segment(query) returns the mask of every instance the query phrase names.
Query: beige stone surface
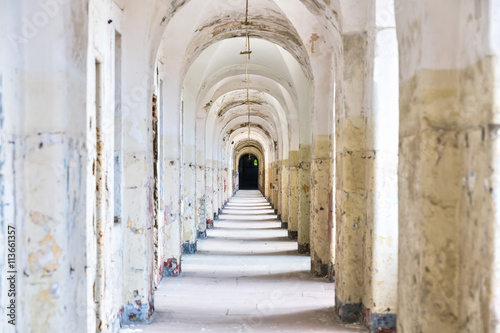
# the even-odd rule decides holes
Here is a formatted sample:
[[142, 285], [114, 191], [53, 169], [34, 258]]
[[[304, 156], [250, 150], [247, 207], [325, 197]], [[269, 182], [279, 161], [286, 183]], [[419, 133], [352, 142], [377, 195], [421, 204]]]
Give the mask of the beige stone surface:
[[311, 167], [310, 162], [311, 154], [311, 150], [310, 146], [301, 146], [299, 152], [299, 163], [298, 167], [299, 181], [299, 203], [298, 240], [299, 245], [310, 244], [310, 216], [311, 194]]
[[[400, 252], [399, 314], [401, 318], [399, 328], [409, 332], [434, 329], [444, 332], [465, 331], [487, 331], [494, 314], [490, 312], [493, 293], [490, 277], [493, 267], [493, 254], [492, 250], [495, 226], [493, 214], [496, 199], [492, 194], [492, 176], [496, 166], [492, 161], [494, 136], [492, 137], [487, 119], [492, 117], [491, 103], [493, 96], [488, 94], [478, 95], [475, 87], [487, 77], [490, 66], [488, 58], [462, 70], [432, 71], [419, 71], [414, 78], [402, 84], [401, 110], [405, 120], [400, 141], [400, 206], [399, 210], [401, 243], [406, 245]], [[410, 119], [416, 122], [417, 126], [409, 126]]]
[[281, 218], [283, 222], [289, 223], [290, 205], [290, 171], [289, 160], [282, 160], [281, 177], [281, 187], [280, 191], [281, 197], [281, 206], [280, 204], [281, 212]]
[[311, 204], [311, 224], [310, 240], [312, 267], [312, 271], [317, 274], [321, 275], [324, 266], [333, 266], [332, 257], [330, 253], [330, 242], [334, 239], [333, 230], [333, 217], [329, 214], [333, 207], [329, 206], [334, 204], [330, 201], [330, 196], [334, 194], [331, 189], [333, 185], [333, 173], [330, 168], [331, 142], [330, 136], [319, 136], [314, 138], [314, 154], [311, 166], [311, 179], [312, 183]]
[[300, 193], [299, 178], [299, 172], [298, 167], [299, 159], [297, 151], [290, 151], [290, 164], [289, 177], [290, 181], [289, 192], [289, 230], [292, 231], [298, 232], [299, 224], [299, 197]]

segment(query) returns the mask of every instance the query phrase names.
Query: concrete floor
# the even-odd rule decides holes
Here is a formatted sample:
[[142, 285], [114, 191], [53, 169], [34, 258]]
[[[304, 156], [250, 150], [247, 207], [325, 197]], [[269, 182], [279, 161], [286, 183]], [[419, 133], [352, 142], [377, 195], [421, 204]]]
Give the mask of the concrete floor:
[[198, 252], [193, 255], [184, 255], [182, 259], [182, 277], [167, 278], [161, 284], [155, 294], [155, 312], [151, 325], [133, 326], [122, 329], [121, 333], [143, 332], [147, 333], [166, 332], [367, 332], [360, 325], [341, 325], [336, 322], [333, 309], [334, 303], [334, 285], [323, 278], [315, 278], [310, 275], [310, 257], [297, 255], [297, 242], [287, 240], [287, 230], [280, 229], [281, 225], [272, 209], [259, 191], [239, 191], [231, 201], [215, 223], [215, 229], [208, 230], [208, 239], [198, 242]]

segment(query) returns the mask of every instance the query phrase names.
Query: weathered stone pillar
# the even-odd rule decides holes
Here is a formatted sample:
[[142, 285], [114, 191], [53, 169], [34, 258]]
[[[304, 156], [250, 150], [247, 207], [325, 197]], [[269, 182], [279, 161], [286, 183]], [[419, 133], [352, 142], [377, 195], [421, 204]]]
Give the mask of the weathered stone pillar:
[[[280, 160], [276, 162], [276, 173], [278, 188], [277, 186], [276, 197], [276, 211], [278, 215], [278, 218], [282, 219], [282, 184], [282, 174], [283, 164], [282, 166], [283, 161]], [[284, 224], [282, 228], [285, 228]]]
[[275, 174], [275, 170], [274, 166], [275, 162], [271, 162], [270, 164], [269, 173], [269, 180], [270, 184], [269, 189], [269, 200], [274, 210], [274, 204], [275, 206], [274, 199], [275, 189], [276, 185]]
[[289, 200], [290, 186], [289, 159], [282, 161], [281, 174], [281, 185], [280, 189], [281, 199], [281, 217], [282, 223], [286, 229], [288, 229], [289, 217]]
[[218, 152], [218, 158], [216, 162], [217, 168], [217, 189], [216, 187], [217, 195], [217, 206], [216, 206], [218, 215], [220, 213], [224, 203], [223, 198], [223, 186], [224, 178], [222, 165], [221, 158], [221, 152]]
[[273, 186], [272, 193], [272, 202], [276, 213], [279, 214], [279, 200], [278, 196], [280, 188], [279, 175], [279, 164], [278, 160], [273, 162], [272, 173]]
[[300, 193], [299, 182], [299, 171], [298, 167], [299, 161], [299, 156], [298, 151], [290, 151], [289, 168], [289, 178], [290, 182], [288, 192], [289, 190], [289, 209], [288, 230], [288, 234], [290, 239], [298, 239], [298, 233], [299, 225], [298, 221], [299, 213], [299, 197]]
[[183, 109], [182, 150], [182, 156], [183, 160], [182, 167], [182, 206], [181, 211], [182, 231], [183, 253], [193, 254], [196, 250], [197, 237], [196, 220], [196, 173], [197, 169], [196, 162], [195, 129], [194, 125], [196, 120], [196, 116], [194, 110], [194, 105], [190, 102], [186, 102]]
[[232, 174], [231, 169], [226, 161], [224, 164], [224, 173], [225, 177], [224, 190], [224, 204], [228, 202], [232, 194]]
[[332, 173], [330, 173], [330, 136], [315, 136], [313, 140], [314, 153], [311, 163], [311, 177], [312, 183], [311, 204], [311, 239], [310, 246], [311, 252], [312, 270], [315, 274], [324, 276], [328, 275], [329, 267], [333, 267], [333, 263], [330, 263], [330, 247], [329, 245], [332, 241], [330, 234], [331, 228], [329, 224], [329, 212], [330, 198], [332, 195], [331, 185], [332, 187]]
[[[343, 108], [337, 109], [336, 134], [336, 246], [335, 256], [336, 308], [342, 321], [351, 322], [361, 320], [362, 298], [364, 293], [363, 256], [363, 239], [366, 228], [366, 207], [365, 172], [368, 155], [365, 149], [365, 119], [362, 112], [364, 99], [365, 46], [366, 38], [364, 33], [354, 33], [343, 36], [343, 80], [344, 104]], [[366, 240], [369, 245], [371, 240]]]
[[499, 82], [498, 5], [492, 2], [450, 1], [398, 1], [399, 9], [396, 14], [400, 55], [399, 217], [400, 230], [398, 305], [398, 332], [495, 332], [499, 331], [498, 304], [498, 268], [499, 200], [498, 163], [500, 118], [499, 107]]
[[206, 201], [205, 199], [206, 205], [206, 222], [207, 228], [213, 228], [214, 213], [213, 198], [213, 174], [212, 161], [208, 159], [206, 161], [206, 166], [205, 170], [206, 174], [205, 195]]
[[[151, 127], [151, 102], [152, 90], [147, 81], [142, 87], [134, 84], [144, 79], [145, 72], [134, 72], [126, 71], [124, 76], [126, 84], [125, 88], [126, 96], [135, 96], [136, 91], [141, 91], [140, 96], [148, 96], [129, 102], [125, 102], [123, 118], [124, 134], [123, 143], [124, 151], [123, 188], [123, 214], [126, 227], [124, 237], [125, 248], [124, 253], [124, 291], [126, 304], [124, 311], [124, 322], [143, 322], [148, 321], [154, 309], [153, 290], [153, 272], [154, 254], [153, 231], [153, 211], [154, 207], [153, 194], [152, 142], [148, 134]], [[129, 40], [124, 39], [124, 43], [127, 47]], [[148, 65], [144, 64], [144, 69], [149, 69]], [[124, 68], [128, 61], [125, 57]], [[130, 49], [135, 48], [130, 44]], [[135, 62], [136, 67], [140, 66]]]
[[197, 237], [202, 239], [206, 238], [206, 203], [205, 186], [206, 188], [205, 179], [206, 174], [205, 157], [205, 150], [197, 150], [196, 159], [196, 166], [197, 164], [196, 173], [196, 221]]
[[300, 254], [310, 253], [310, 216], [311, 194], [311, 150], [310, 146], [305, 146], [301, 145], [299, 149], [299, 166], [298, 164], [299, 172], [299, 201], [298, 234], [298, 250]]
[[372, 332], [379, 329], [394, 330], [396, 325], [397, 249], [397, 161], [398, 110], [397, 67], [397, 43], [395, 34], [392, 2], [375, 3], [376, 11], [371, 19], [368, 32], [352, 33], [343, 36], [344, 64], [343, 76], [344, 108], [337, 111], [337, 152], [336, 159], [337, 193], [336, 296], [337, 311], [343, 321], [356, 321], [362, 318]]
[[269, 165], [269, 201], [273, 207], [273, 210], [275, 205], [274, 199], [276, 183], [275, 176], [275, 162], [271, 162]]
[[398, 269], [398, 188], [397, 184], [399, 119], [398, 58], [398, 49], [394, 17], [389, 15], [394, 7], [392, 1], [376, 1], [376, 14], [372, 20], [375, 24], [368, 34], [367, 65], [365, 72], [365, 87], [366, 141], [366, 176], [365, 180], [367, 201], [366, 226], [364, 238], [364, 280], [363, 313], [365, 324], [373, 332], [383, 328], [387, 330], [396, 330]]
[[[162, 171], [163, 175], [164, 203], [164, 216], [165, 226], [163, 247], [164, 255], [164, 263], [165, 269], [164, 274], [167, 276], [173, 276], [181, 274], [180, 259], [182, 250], [181, 237], [181, 220], [180, 207], [181, 195], [180, 191], [181, 187], [180, 181], [181, 177], [180, 142], [180, 112], [169, 112], [169, 114], [163, 116], [164, 132], [162, 136], [164, 165]], [[164, 94], [168, 94], [167, 86]], [[179, 109], [175, 105], [172, 109]]]
[[[219, 180], [218, 169], [217, 160], [213, 159], [215, 160], [212, 160], [212, 180], [213, 178], [212, 187], [213, 209], [214, 215], [217, 219], [218, 215], [218, 209], [219, 205], [218, 194], [218, 188]], [[214, 153], [214, 159], [215, 157], [215, 151]]]
[[271, 192], [271, 184], [272, 182], [270, 178], [271, 176], [272, 171], [270, 170], [271, 166], [271, 162], [270, 164], [266, 159], [265, 164], [266, 162], [265, 167], [264, 172], [263, 170], [265, 176], [264, 193], [263, 193], [267, 200], [270, 202], [271, 200], [270, 196]]

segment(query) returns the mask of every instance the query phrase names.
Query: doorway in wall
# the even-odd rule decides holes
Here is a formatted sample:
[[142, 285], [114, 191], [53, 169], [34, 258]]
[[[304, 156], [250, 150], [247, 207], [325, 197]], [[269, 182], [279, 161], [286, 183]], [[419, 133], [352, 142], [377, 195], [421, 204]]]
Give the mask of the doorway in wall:
[[249, 155], [245, 155], [240, 159], [239, 164], [239, 189], [258, 189], [258, 181], [259, 161], [254, 155], [250, 154]]

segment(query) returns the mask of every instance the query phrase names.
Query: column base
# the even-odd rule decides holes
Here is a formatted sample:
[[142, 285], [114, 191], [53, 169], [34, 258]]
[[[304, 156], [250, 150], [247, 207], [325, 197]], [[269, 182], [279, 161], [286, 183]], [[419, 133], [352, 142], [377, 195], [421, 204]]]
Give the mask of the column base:
[[202, 239], [202, 240], [207, 238], [207, 234], [206, 230], [204, 231], [198, 231], [197, 233], [197, 237], [198, 239]]
[[311, 273], [317, 276], [325, 277], [329, 277], [330, 273], [330, 265], [326, 264], [322, 264], [321, 262], [316, 262], [312, 261], [311, 266]]
[[344, 304], [335, 296], [335, 312], [343, 323], [350, 323], [361, 322], [363, 317], [362, 310], [362, 303], [350, 304]]
[[363, 317], [365, 326], [367, 327], [370, 333], [396, 333], [397, 321], [397, 314], [374, 314], [368, 309], [364, 305], [362, 306], [363, 312]]
[[135, 301], [135, 304], [128, 304], [124, 306], [122, 316], [122, 324], [126, 325], [141, 324], [151, 324], [151, 317], [154, 311], [154, 306], [152, 300], [144, 305], [140, 300], [137, 301]]
[[183, 245], [183, 254], [194, 254], [197, 250], [197, 242], [190, 244], [189, 242], [185, 242]]
[[298, 250], [299, 254], [310, 254], [310, 245], [309, 243], [301, 244], [299, 242], [298, 246]]
[[288, 234], [288, 238], [291, 240], [297, 240], [298, 238], [298, 231], [290, 231], [289, 229]]
[[180, 276], [181, 272], [181, 266], [178, 262], [176, 258], [169, 258], [164, 264], [164, 277], [175, 277]]
[[288, 222], [281, 222], [281, 228], [284, 229], [288, 229]]
[[330, 263], [329, 266], [328, 274], [328, 278], [333, 284], [335, 281], [335, 265], [332, 263]]
[[214, 221], [210, 219], [207, 219], [206, 221], [207, 229], [213, 229], [214, 227]]

